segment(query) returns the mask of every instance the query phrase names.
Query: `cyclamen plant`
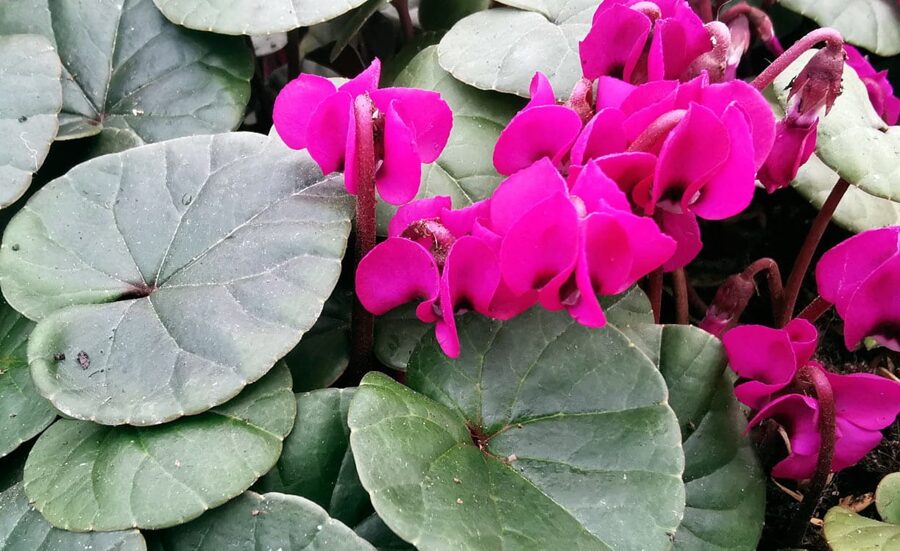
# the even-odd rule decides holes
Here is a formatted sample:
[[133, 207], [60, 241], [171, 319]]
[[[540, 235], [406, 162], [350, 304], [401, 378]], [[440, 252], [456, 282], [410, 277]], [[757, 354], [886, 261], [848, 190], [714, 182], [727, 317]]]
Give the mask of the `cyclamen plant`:
[[[0, 208], [6, 208], [0, 264], [0, 549], [288, 549], [622, 549], [667, 550], [821, 548], [886, 548], [900, 535], [896, 449], [900, 411], [900, 193], [896, 180], [899, 103], [887, 70], [900, 54], [900, 4], [893, 0], [756, 2], [711, 0], [409, 0], [375, 1], [125, 0], [61, 3], [51, 0], [7, 0], [0, 12]], [[874, 499], [883, 524], [834, 507], [837, 498], [856, 511]], [[869, 490], [884, 476], [874, 498], [847, 499]], [[784, 9], [806, 13], [785, 24]]]

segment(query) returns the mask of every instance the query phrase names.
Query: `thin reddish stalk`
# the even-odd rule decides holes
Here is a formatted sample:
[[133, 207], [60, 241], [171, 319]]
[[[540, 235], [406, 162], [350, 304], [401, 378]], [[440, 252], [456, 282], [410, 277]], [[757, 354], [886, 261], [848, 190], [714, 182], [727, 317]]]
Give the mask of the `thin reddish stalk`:
[[835, 185], [813, 222], [802, 247], [796, 259], [785, 288], [784, 305], [778, 324], [781, 328], [787, 324], [793, 316], [801, 287], [817, 247], [834, 214], [837, 207], [851, 184], [841, 178]]
[[830, 310], [833, 305], [818, 295], [810, 304], [805, 307], [797, 317], [809, 321], [810, 323], [814, 323], [823, 315]]
[[662, 267], [649, 274], [649, 284], [648, 295], [654, 317], [655, 323], [659, 323], [661, 318], [661, 310], [663, 287], [663, 272]]
[[773, 319], [778, 320], [783, 308], [784, 292], [782, 278], [778, 264], [772, 258], [763, 258], [756, 261], [746, 268], [744, 272], [745, 276], [754, 279], [761, 272], [766, 272], [767, 280], [767, 285], [770, 295], [772, 314]]
[[751, 82], [752, 86], [761, 91], [770, 85], [778, 75], [805, 52], [820, 42], [825, 42], [836, 47], [843, 44], [843, 37], [836, 29], [825, 27], [812, 31], [792, 45], [789, 49], [776, 59], [761, 73]]
[[672, 272], [672, 279], [673, 291], [675, 296], [676, 306], [676, 323], [682, 325], [686, 325], [690, 324], [687, 280], [684, 268], [680, 268]]
[[[358, 185], [356, 207], [356, 226], [355, 259], [356, 265], [374, 248], [376, 241], [376, 206], [375, 185], [376, 161], [374, 127], [375, 106], [367, 94], [356, 97], [354, 107], [356, 131], [357, 163], [355, 169], [358, 179]], [[350, 365], [355, 372], [361, 375], [371, 370], [373, 365], [374, 329], [374, 316], [365, 309], [357, 298], [354, 304], [351, 329], [352, 340]]]
[[820, 502], [827, 485], [832, 470], [836, 441], [836, 415], [833, 390], [824, 372], [819, 368], [812, 366], [804, 366], [798, 374], [799, 380], [811, 386], [815, 393], [819, 408], [818, 427], [820, 435], [820, 448], [815, 472], [805, 493], [804, 498], [792, 521], [788, 531], [789, 538], [788, 543], [792, 546], [800, 546], [803, 541], [809, 522]]
[[409, 4], [408, 0], [391, 0], [391, 1], [398, 13], [401, 25], [406, 42], [411, 42], [415, 37], [415, 32], [409, 9]]

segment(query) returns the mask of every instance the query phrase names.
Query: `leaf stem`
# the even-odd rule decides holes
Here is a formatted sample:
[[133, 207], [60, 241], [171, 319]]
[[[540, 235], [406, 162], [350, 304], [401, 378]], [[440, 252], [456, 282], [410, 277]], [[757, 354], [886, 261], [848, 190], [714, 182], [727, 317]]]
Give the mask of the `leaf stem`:
[[769, 291], [771, 303], [772, 317], [777, 321], [783, 309], [784, 293], [784, 288], [779, 266], [776, 261], [770, 258], [760, 258], [745, 269], [744, 274], [747, 278], [754, 279], [761, 272], [766, 272], [767, 278], [767, 286]]
[[843, 43], [842, 35], [837, 30], [827, 27], [822, 27], [811, 32], [793, 44], [790, 48], [777, 58], [761, 73], [751, 82], [752, 86], [758, 90], [762, 91], [771, 84], [777, 76], [781, 73], [802, 54], [817, 44], [824, 41], [830, 47], [842, 47]]
[[676, 303], [676, 323], [682, 325], [686, 325], [690, 324], [687, 280], [684, 268], [680, 268], [672, 272], [672, 282]]
[[851, 184], [842, 178], [836, 183], [812, 224], [802, 247], [796, 259], [786, 285], [784, 299], [784, 306], [777, 324], [782, 327], [788, 323], [792, 317], [803, 281], [807, 272], [814, 254], [828, 226], [839, 203]]
[[398, 13], [401, 25], [406, 42], [409, 43], [413, 41], [415, 37], [415, 32], [409, 9], [409, 4], [408, 0], [391, 0], [391, 1]]
[[[374, 121], [376, 109], [368, 94], [363, 94], [355, 99], [354, 108], [356, 131], [357, 165], [354, 169], [358, 180], [356, 211], [355, 263], [358, 267], [359, 262], [374, 248], [376, 240], [376, 202], [375, 189], [376, 161]], [[371, 370], [373, 365], [374, 329], [374, 316], [363, 307], [359, 300], [355, 298], [351, 327], [352, 342], [350, 366], [360, 376]]]
[[810, 520], [817, 508], [828, 484], [832, 469], [836, 442], [836, 414], [833, 390], [823, 370], [811, 365], [802, 367], [798, 374], [799, 380], [808, 385], [814, 390], [819, 409], [818, 424], [820, 443], [816, 469], [802, 501], [790, 525], [788, 532], [790, 546], [801, 546]]
[[811, 323], [815, 323], [820, 317], [830, 310], [833, 305], [818, 295], [812, 302], [803, 309], [797, 317], [807, 320]]

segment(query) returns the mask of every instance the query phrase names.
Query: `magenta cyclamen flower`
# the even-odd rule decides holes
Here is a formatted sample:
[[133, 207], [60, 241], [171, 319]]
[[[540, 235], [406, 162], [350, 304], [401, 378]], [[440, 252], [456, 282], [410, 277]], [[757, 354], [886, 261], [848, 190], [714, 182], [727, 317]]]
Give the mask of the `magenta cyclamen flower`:
[[594, 16], [591, 30], [579, 46], [583, 70], [586, 78], [593, 79], [603, 76], [611, 76], [635, 84], [656, 80], [682, 78], [696, 58], [712, 49], [711, 40], [702, 22], [685, 0], [606, 0], [600, 4]]
[[871, 337], [877, 344], [900, 352], [900, 257], [900, 225], [864, 232], [845, 241], [824, 254], [817, 266], [816, 277], [819, 293], [826, 300], [834, 304], [838, 313], [844, 321], [844, 336], [846, 346], [851, 349], [857, 347], [864, 338]]
[[810, 478], [815, 471], [822, 439], [819, 429], [820, 404], [808, 383], [800, 376], [801, 368], [817, 370], [823, 373], [832, 387], [836, 413], [836, 442], [832, 471], [836, 472], [858, 462], [882, 440], [880, 430], [890, 425], [900, 413], [900, 383], [870, 374], [838, 375], [826, 372], [819, 363], [812, 360], [818, 336], [814, 327], [804, 320], [792, 320], [783, 330], [757, 326], [740, 326], [726, 333], [723, 340], [731, 367], [740, 377], [734, 391], [740, 401], [758, 412], [748, 426], [753, 426], [766, 419], [773, 419], [785, 429], [790, 441], [789, 455], [772, 469], [775, 477], [798, 479]]
[[306, 148], [325, 174], [345, 170], [345, 183], [349, 193], [356, 194], [358, 184], [354, 166], [357, 151], [354, 100], [357, 96], [368, 94], [377, 109], [376, 135], [379, 166], [376, 175], [376, 187], [382, 198], [389, 203], [402, 205], [414, 198], [418, 191], [421, 178], [421, 164], [436, 161], [447, 143], [452, 125], [452, 112], [436, 92], [416, 89], [394, 88], [378, 89], [380, 62], [376, 59], [370, 67], [357, 77], [337, 88], [329, 79], [305, 73], [291, 82], [280, 92], [275, 102], [273, 116], [275, 127], [285, 143], [296, 150]]
[[845, 50], [847, 54], [847, 62], [856, 72], [865, 85], [871, 102], [877, 113], [890, 125], [896, 125], [900, 120], [900, 99], [894, 95], [894, 90], [890, 83], [887, 70], [877, 72], [863, 55], [854, 47], [845, 44]]

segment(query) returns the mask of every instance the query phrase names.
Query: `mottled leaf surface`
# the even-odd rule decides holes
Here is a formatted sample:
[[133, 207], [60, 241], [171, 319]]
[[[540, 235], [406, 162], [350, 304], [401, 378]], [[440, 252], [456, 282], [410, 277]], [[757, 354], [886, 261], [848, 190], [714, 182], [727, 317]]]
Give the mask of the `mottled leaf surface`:
[[781, 4], [787, 8], [812, 19], [822, 26], [834, 27], [842, 33], [846, 41], [864, 48], [882, 56], [890, 56], [900, 53], [900, 7], [895, 0], [781, 0]]
[[39, 35], [0, 36], [0, 209], [9, 206], [22, 196], [29, 187], [33, 175], [43, 163], [56, 136], [59, 126], [58, 117], [62, 104], [61, 64], [53, 46], [47, 39]]
[[200, 412], [231, 399], [247, 384], [261, 377], [294, 346], [317, 319], [338, 278], [350, 228], [351, 205], [338, 176], [324, 177], [306, 153], [290, 150], [277, 139], [250, 133], [192, 137], [142, 147], [88, 161], [41, 189], [9, 223], [0, 252], [0, 282], [8, 303], [31, 319], [40, 320], [30, 340], [27, 354], [38, 390], [67, 415], [106, 424], [149, 425]]
[[900, 548], [900, 525], [884, 523], [864, 517], [841, 507], [834, 507], [827, 512], [824, 521], [824, 532], [826, 541], [833, 551], [891, 551]]
[[161, 15], [151, 0], [101, 0], [79, 1], [37, 0], [5, 0], [0, 15], [0, 34], [33, 33], [44, 35], [55, 45], [63, 64], [63, 105], [60, 121], [59, 139], [69, 139], [98, 134], [105, 128], [128, 128], [147, 143], [191, 135], [225, 132], [236, 128], [241, 121], [249, 98], [253, 64], [251, 51], [241, 39], [190, 31], [172, 24]]
[[296, 410], [289, 371], [282, 365], [227, 404], [201, 414], [156, 427], [109, 427], [88, 422], [65, 419], [58, 421], [45, 432], [32, 449], [25, 467], [24, 482], [29, 499], [50, 523], [60, 528], [78, 531], [98, 530], [103, 531], [137, 528], [158, 529], [181, 524], [240, 495], [275, 464], [282, 451], [282, 442], [293, 426]]

